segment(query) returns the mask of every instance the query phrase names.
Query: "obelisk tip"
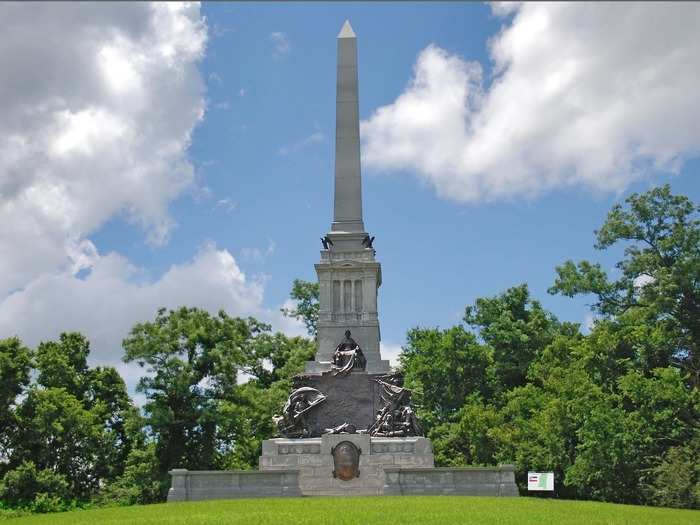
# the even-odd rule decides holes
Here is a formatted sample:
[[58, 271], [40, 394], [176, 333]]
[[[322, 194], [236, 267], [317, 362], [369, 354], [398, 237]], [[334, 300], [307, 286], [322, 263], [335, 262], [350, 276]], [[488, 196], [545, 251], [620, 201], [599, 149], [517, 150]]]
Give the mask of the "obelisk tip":
[[338, 36], [338, 38], [356, 38], [356, 36], [348, 20], [346, 20], [343, 25]]

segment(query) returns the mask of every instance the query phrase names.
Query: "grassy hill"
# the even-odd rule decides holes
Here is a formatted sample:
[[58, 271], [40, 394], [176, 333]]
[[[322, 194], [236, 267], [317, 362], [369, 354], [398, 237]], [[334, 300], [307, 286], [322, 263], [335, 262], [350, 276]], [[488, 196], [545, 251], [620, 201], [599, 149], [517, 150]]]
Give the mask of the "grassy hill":
[[36, 515], [8, 520], [7, 524], [104, 525], [121, 523], [142, 525], [161, 524], [252, 524], [256, 525], [347, 524], [409, 525], [418, 524], [496, 524], [501, 525], [596, 524], [665, 525], [700, 524], [700, 511], [680, 510], [589, 502], [538, 499], [531, 498], [436, 497], [419, 497], [306, 498], [227, 500], [96, 509], [44, 515]]

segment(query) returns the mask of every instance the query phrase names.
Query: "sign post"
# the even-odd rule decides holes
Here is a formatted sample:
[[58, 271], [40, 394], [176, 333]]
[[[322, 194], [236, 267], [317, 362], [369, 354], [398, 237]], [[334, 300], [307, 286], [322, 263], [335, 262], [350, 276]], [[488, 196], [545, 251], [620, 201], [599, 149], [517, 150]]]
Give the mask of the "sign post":
[[528, 491], [554, 491], [554, 472], [528, 472]]

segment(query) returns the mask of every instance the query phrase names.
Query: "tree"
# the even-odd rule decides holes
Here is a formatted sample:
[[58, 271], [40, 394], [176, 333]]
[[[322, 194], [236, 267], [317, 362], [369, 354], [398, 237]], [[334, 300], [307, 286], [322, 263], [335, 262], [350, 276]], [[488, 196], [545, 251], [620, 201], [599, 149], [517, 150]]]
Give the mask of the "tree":
[[[253, 319], [231, 318], [222, 310], [215, 316], [201, 309], [184, 307], [176, 310], [159, 310], [154, 321], [137, 324], [124, 341], [125, 362], [136, 362], [150, 374], [140, 379], [137, 389], [146, 394], [148, 400], [145, 405], [146, 421], [154, 439], [159, 474], [164, 491], [167, 486], [167, 471], [172, 468], [205, 469], [230, 468], [252, 468], [257, 462], [262, 440], [272, 436], [274, 430], [271, 417], [281, 406], [291, 384], [289, 378], [303, 367], [303, 363], [313, 355], [313, 343], [303, 338], [288, 338], [282, 334], [270, 334], [270, 326]], [[244, 373], [250, 379], [243, 384], [238, 384]]]
[[90, 352], [89, 341], [80, 333], [74, 332], [70, 333], [61, 333], [58, 341], [41, 342], [37, 348], [36, 357], [38, 374], [37, 383], [47, 388], [63, 388], [78, 399], [82, 399], [88, 387], [87, 383], [88, 369], [87, 358]]
[[252, 334], [263, 329], [262, 325], [229, 317], [222, 311], [215, 317], [203, 310], [184, 307], [174, 311], [159, 310], [154, 322], [137, 324], [123, 343], [126, 362], [136, 361], [142, 367], [147, 365], [150, 375], [140, 379], [136, 390], [146, 393], [148, 400], [144, 407], [148, 417], [148, 423], [156, 437], [160, 473], [164, 480], [170, 468], [208, 469], [215, 468], [215, 448], [216, 427], [214, 415], [218, 396], [235, 387], [238, 374], [246, 361], [243, 347]]
[[[544, 310], [539, 302], [531, 299], [527, 284], [508, 289], [505, 293], [491, 298], [478, 298], [473, 306], [466, 306], [464, 321], [475, 330], [484, 343], [493, 349], [493, 357], [499, 392], [526, 384], [526, 372], [531, 362], [554, 338], [562, 330], [562, 326], [553, 314]], [[575, 331], [576, 327], [572, 325], [566, 325], [569, 331]]]
[[443, 466], [489, 465], [495, 463], [496, 444], [491, 431], [502, 423], [502, 419], [497, 408], [490, 404], [484, 402], [479, 394], [472, 394], [467, 397], [462, 407], [452, 421], [438, 425], [432, 429], [429, 436], [433, 444], [436, 466]]
[[290, 295], [291, 299], [295, 301], [295, 306], [288, 308], [282, 308], [281, 310], [286, 316], [301, 320], [305, 323], [308, 332], [310, 336], [315, 338], [317, 332], [316, 325], [318, 320], [319, 310], [319, 284], [298, 279], [294, 279], [293, 286]]
[[64, 476], [49, 469], [37, 469], [35, 464], [31, 461], [24, 461], [21, 465], [7, 473], [0, 483], [0, 501], [11, 507], [29, 508], [35, 510], [44, 511], [49, 510], [36, 508], [49, 498], [53, 499], [56, 503], [53, 510], [61, 510], [60, 506], [67, 504], [71, 498], [69, 484]]
[[163, 487], [159, 469], [158, 459], [156, 455], [156, 442], [143, 442], [133, 447], [128, 456], [123, 474], [103, 489], [99, 495], [98, 502], [102, 503], [123, 505], [144, 504], [159, 502], [162, 498]]
[[[16, 339], [0, 342], [0, 359], [7, 400], [25, 394], [8, 413], [12, 426], [2, 430], [7, 469], [19, 470], [17, 481], [30, 479], [32, 471], [26, 462], [31, 462], [38, 472], [49, 471], [62, 477], [68, 484], [70, 499], [80, 502], [87, 501], [97, 493], [100, 487], [121, 475], [132, 447], [133, 433], [130, 427], [140, 424], [137, 408], [133, 406], [128, 396], [125, 383], [115, 369], [110, 367], [90, 368], [87, 363], [90, 350], [89, 341], [79, 333], [62, 333], [57, 341], [47, 341], [39, 344], [33, 362], [29, 351]], [[59, 509], [65, 502], [64, 495], [47, 492], [33, 504], [45, 511]], [[31, 365], [35, 365], [35, 381], [28, 389]], [[26, 490], [38, 484], [22, 481]]]
[[82, 403], [64, 388], [40, 388], [34, 387], [29, 390], [26, 398], [17, 410], [18, 430], [13, 442], [12, 466], [20, 464], [25, 461], [33, 461], [39, 469], [48, 469], [65, 477], [70, 484], [71, 492], [76, 499], [85, 501], [98, 490], [100, 465], [104, 461], [103, 452], [105, 448], [106, 435], [98, 418], [91, 412], [83, 407]]
[[448, 421], [459, 411], [468, 395], [476, 393], [485, 396], [489, 396], [493, 386], [493, 359], [491, 350], [477, 342], [475, 336], [459, 325], [445, 330], [414, 328], [407, 333], [407, 341], [400, 358], [407, 386], [415, 392], [416, 403], [420, 406], [419, 413], [428, 429], [434, 424]]
[[648, 488], [650, 498], [656, 505], [668, 507], [693, 508], [700, 509], [700, 463], [698, 459], [700, 455], [700, 431], [695, 437], [686, 444], [670, 448], [659, 465], [652, 469], [651, 481]]
[[593, 294], [596, 298], [592, 308], [602, 316], [624, 321], [628, 316], [635, 316], [637, 320], [663, 331], [664, 338], [671, 343], [670, 347], [660, 347], [669, 354], [647, 356], [653, 361], [645, 366], [648, 370], [669, 364], [681, 367], [688, 374], [691, 385], [700, 386], [700, 227], [699, 208], [686, 197], [671, 195], [670, 186], [666, 185], [641, 194], [633, 194], [625, 200], [626, 208], [619, 204], [613, 207], [602, 227], [596, 233], [597, 241], [595, 247], [602, 250], [619, 243], [625, 243], [624, 258], [615, 265], [621, 277], [611, 280], [598, 263], [567, 261], [556, 269], [557, 277], [549, 292], [570, 296], [581, 294]]
[[16, 433], [15, 403], [18, 396], [23, 393], [29, 383], [32, 364], [32, 355], [30, 350], [24, 346], [17, 337], [0, 340], [0, 464], [11, 453], [8, 449], [10, 438]]
[[577, 432], [579, 440], [575, 462], [567, 473], [567, 484], [578, 486], [580, 491], [588, 497], [616, 502], [646, 503], [644, 487], [652, 481], [650, 474], [659, 465], [664, 454], [669, 448], [689, 442], [700, 423], [700, 391], [688, 388], [678, 371], [669, 367], [654, 370], [651, 377], [646, 377], [638, 371], [631, 371], [618, 379], [618, 393], [607, 394], [605, 402], [592, 410], [580, 422]]
[[134, 417], [137, 410], [132, 404], [123, 380], [114, 367], [100, 367], [90, 368], [87, 362], [90, 352], [90, 343], [86, 337], [76, 332], [60, 334], [58, 341], [47, 341], [39, 344], [36, 358], [38, 374], [37, 383], [46, 388], [63, 388], [81, 402], [84, 409], [90, 411], [103, 426], [105, 433], [104, 447], [102, 453], [104, 460], [97, 465], [95, 474], [99, 480], [112, 480], [122, 473], [131, 445], [125, 430], [125, 419]]

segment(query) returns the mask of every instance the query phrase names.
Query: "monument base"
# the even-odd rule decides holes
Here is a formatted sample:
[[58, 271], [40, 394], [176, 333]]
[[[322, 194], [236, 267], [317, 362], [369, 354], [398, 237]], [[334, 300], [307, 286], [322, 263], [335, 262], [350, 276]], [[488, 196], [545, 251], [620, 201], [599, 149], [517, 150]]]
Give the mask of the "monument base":
[[[365, 434], [326, 434], [319, 438], [295, 439], [273, 439], [264, 441], [259, 465], [260, 471], [284, 471], [291, 469], [299, 471], [299, 482], [301, 493], [306, 496], [317, 495], [383, 495], [385, 480], [384, 467], [420, 469], [431, 469], [435, 463], [430, 441], [423, 437], [385, 438], [375, 438]], [[332, 448], [345, 441], [349, 441], [359, 449], [359, 476], [350, 480], [345, 481], [333, 475], [335, 468]]]
[[[177, 469], [171, 470], [172, 486], [168, 495], [168, 502], [210, 499], [224, 499], [258, 497], [303, 496], [418, 495], [518, 496], [513, 466], [450, 468], [434, 468], [434, 457], [430, 441], [423, 437], [377, 438], [364, 434], [326, 434], [319, 438], [295, 439], [272, 439], [264, 441], [258, 471], [192, 471]], [[360, 454], [356, 471], [349, 479], [342, 479], [343, 465], [339, 464], [333, 450], [344, 442], [350, 442]]]

